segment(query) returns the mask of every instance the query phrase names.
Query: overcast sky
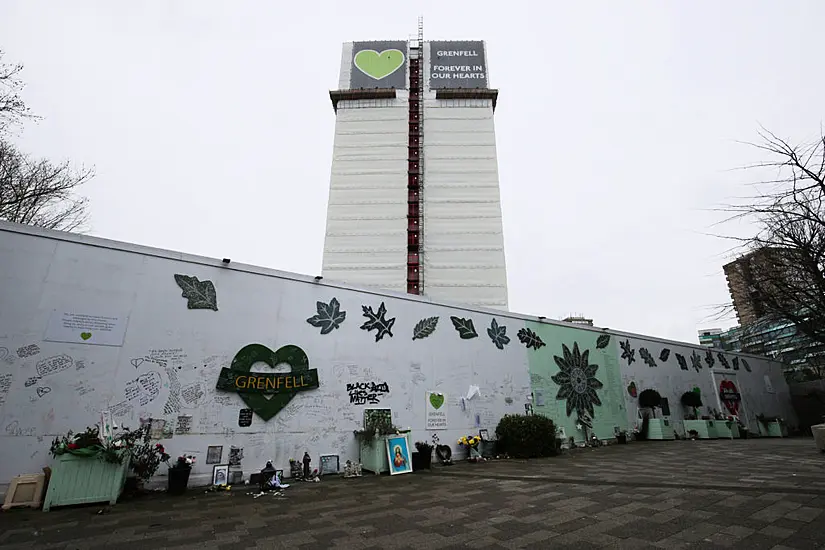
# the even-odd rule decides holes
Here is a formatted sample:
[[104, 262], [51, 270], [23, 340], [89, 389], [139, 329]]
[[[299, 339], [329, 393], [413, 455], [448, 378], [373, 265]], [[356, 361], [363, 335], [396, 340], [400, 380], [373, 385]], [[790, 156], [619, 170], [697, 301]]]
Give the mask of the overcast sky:
[[760, 157], [737, 141], [754, 140], [760, 123], [793, 142], [815, 138], [823, 118], [821, 40], [825, 1], [805, 1], [575, 2], [565, 1], [383, 2], [161, 1], [72, 1], [3, 0], [0, 4], [0, 46], [9, 62], [24, 62], [25, 100], [45, 120], [21, 133], [19, 145], [29, 153], [96, 166], [97, 176], [84, 190], [91, 200], [92, 235], [308, 274], [320, 274], [334, 125], [328, 91], [337, 86], [342, 41], [410, 38], [415, 33], [419, 14], [425, 17], [425, 39], [486, 39], [492, 87], [500, 88], [496, 122], [511, 310], [554, 318], [581, 312], [600, 326], [695, 342], [698, 327], [731, 325], [707, 319], [712, 306], [728, 300], [722, 265], [732, 244], [707, 235], [720, 215], [709, 210], [747, 191], [748, 174], [729, 170]]

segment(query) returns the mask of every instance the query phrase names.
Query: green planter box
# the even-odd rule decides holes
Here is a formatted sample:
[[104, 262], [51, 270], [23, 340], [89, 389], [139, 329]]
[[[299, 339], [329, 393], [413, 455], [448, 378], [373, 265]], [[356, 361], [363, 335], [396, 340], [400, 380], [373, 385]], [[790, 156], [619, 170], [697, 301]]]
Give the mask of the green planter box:
[[125, 482], [129, 463], [128, 459], [119, 464], [112, 464], [96, 457], [81, 457], [73, 455], [67, 453], [56, 457], [54, 462], [46, 496], [43, 505], [43, 511], [48, 512], [52, 506], [62, 506], [102, 502], [107, 502], [111, 505], [115, 504], [123, 489]]
[[760, 436], [767, 437], [787, 437], [787, 432], [783, 425], [776, 421], [765, 423], [757, 421], [759, 429]]
[[652, 440], [671, 440], [675, 439], [673, 427], [669, 420], [663, 419], [654, 419], [649, 420], [647, 435], [647, 439]]
[[692, 430], [696, 430], [698, 439], [711, 439], [716, 437], [716, 431], [707, 424], [712, 421], [704, 420], [684, 420], [683, 423], [686, 437], [689, 437], [689, 432]]
[[707, 420], [708, 430], [708, 434], [710, 439], [715, 439], [719, 438], [718, 425], [721, 421], [713, 420]]
[[362, 469], [378, 474], [389, 471], [389, 466], [386, 449], [386, 441], [389, 436], [377, 436], [368, 444], [364, 442], [359, 442], [360, 461], [362, 465]]
[[739, 438], [740, 436], [738, 425], [738, 423], [731, 421], [714, 421], [717, 434], [719, 438], [728, 439]]

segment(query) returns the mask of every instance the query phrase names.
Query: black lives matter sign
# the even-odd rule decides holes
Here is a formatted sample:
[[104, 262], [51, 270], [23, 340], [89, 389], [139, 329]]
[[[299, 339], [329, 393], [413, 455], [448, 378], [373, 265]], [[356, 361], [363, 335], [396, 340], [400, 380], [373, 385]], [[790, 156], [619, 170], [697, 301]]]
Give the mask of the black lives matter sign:
[[488, 88], [488, 81], [484, 45], [483, 41], [430, 41], [430, 60], [429, 83], [430, 89], [464, 88]]

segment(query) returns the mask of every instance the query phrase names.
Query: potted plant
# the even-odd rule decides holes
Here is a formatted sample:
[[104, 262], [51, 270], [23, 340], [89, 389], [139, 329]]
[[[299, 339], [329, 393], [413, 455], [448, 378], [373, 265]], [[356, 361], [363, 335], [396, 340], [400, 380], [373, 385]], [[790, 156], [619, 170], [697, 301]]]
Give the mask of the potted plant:
[[153, 477], [162, 462], [166, 462], [170, 458], [162, 444], [158, 443], [152, 443], [150, 433], [150, 427], [148, 423], [133, 431], [128, 430], [121, 436], [127, 443], [131, 453], [130, 470], [136, 477], [136, 490], [141, 491], [146, 481]]
[[168, 484], [167, 491], [169, 494], [178, 495], [183, 494], [186, 490], [192, 467], [195, 461], [195, 457], [190, 455], [183, 455], [178, 457], [175, 463], [170, 465], [167, 460], [168, 472]]
[[371, 471], [376, 474], [389, 471], [389, 466], [385, 446], [386, 437], [409, 433], [411, 429], [401, 429], [393, 425], [389, 419], [382, 416], [365, 416], [365, 426], [363, 430], [355, 430], [354, 435], [359, 444], [360, 462], [364, 470]]
[[616, 435], [617, 443], [620, 444], [627, 444], [627, 431], [625, 430], [620, 430]]
[[638, 402], [639, 406], [642, 411], [642, 428], [639, 435], [644, 439], [651, 440], [669, 440], [674, 438], [671, 428], [668, 428], [669, 424], [668, 420], [663, 418], [659, 419], [655, 418], [655, 409], [660, 407], [662, 399], [660, 394], [654, 389], [646, 389], [639, 394]]
[[412, 454], [413, 470], [431, 469], [432, 453], [434, 446], [425, 441], [419, 441], [414, 443], [418, 452]]
[[49, 511], [52, 506], [101, 502], [107, 501], [111, 505], [115, 504], [124, 487], [131, 454], [131, 441], [126, 437], [101, 436], [99, 427], [95, 426], [77, 434], [70, 431], [64, 436], [55, 438], [50, 446], [50, 454], [54, 457], [49, 484], [43, 503], [43, 511]]

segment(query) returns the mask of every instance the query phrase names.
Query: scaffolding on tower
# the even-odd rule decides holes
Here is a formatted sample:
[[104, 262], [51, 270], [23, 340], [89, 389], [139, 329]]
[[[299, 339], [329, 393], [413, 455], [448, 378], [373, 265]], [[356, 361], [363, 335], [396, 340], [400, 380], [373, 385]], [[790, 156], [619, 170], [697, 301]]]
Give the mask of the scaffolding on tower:
[[423, 130], [423, 17], [418, 18], [418, 38], [410, 41], [409, 56], [410, 60], [409, 83], [409, 103], [408, 164], [407, 267], [407, 293], [419, 295], [423, 294], [422, 260], [423, 238]]

